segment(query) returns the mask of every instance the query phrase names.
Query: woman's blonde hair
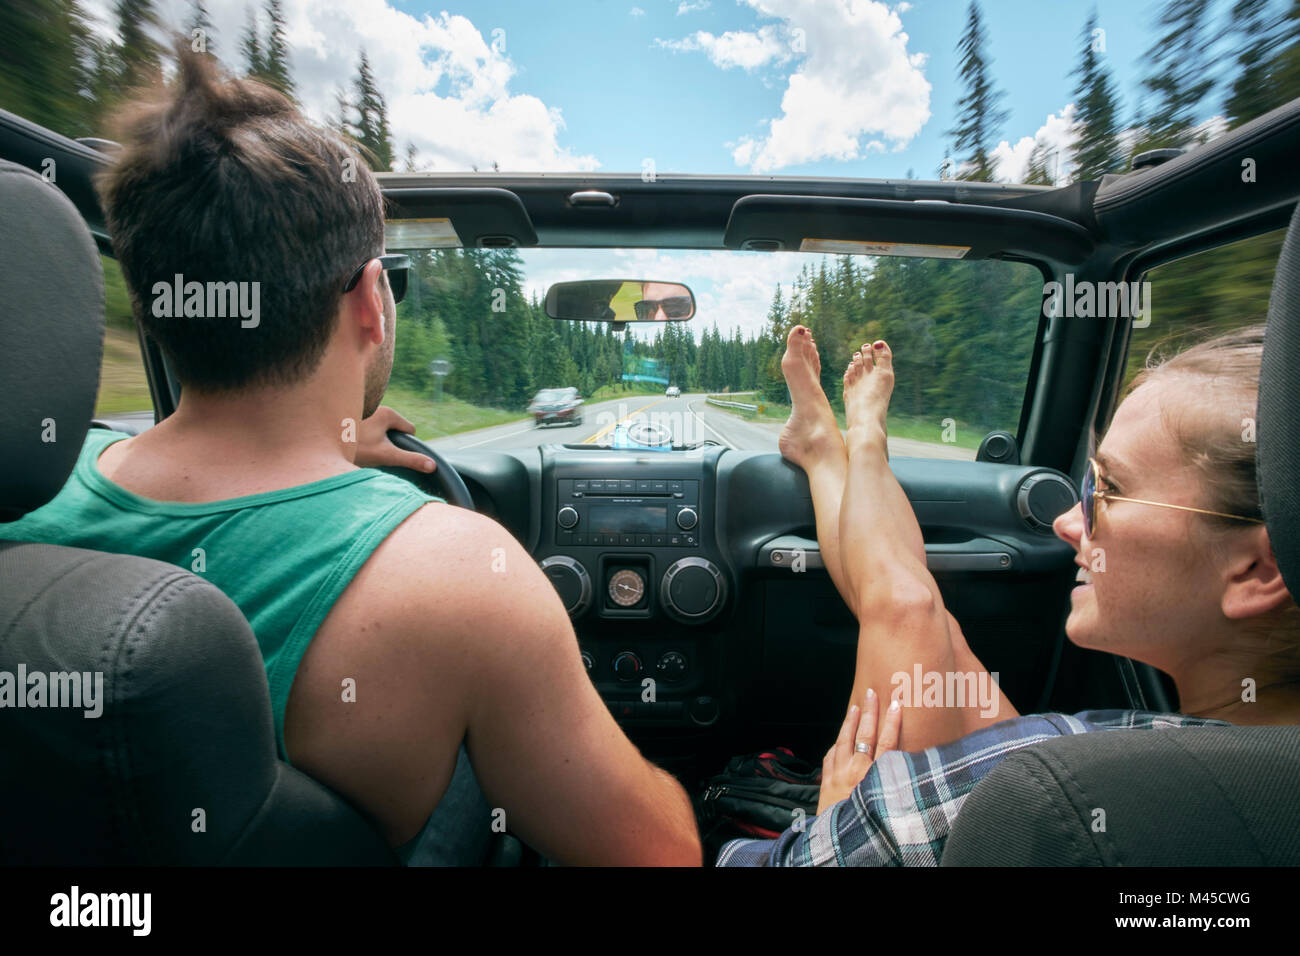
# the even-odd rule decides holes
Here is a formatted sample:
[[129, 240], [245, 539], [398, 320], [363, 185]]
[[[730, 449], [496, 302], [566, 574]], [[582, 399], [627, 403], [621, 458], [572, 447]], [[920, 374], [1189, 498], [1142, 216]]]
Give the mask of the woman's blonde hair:
[[[1188, 386], [1178, 392], [1187, 400], [1161, 405], [1165, 424], [1178, 443], [1183, 458], [1199, 474], [1206, 509], [1249, 518], [1263, 518], [1256, 466], [1256, 408], [1266, 326], [1258, 324], [1221, 334], [1171, 353], [1168, 342], [1157, 345], [1148, 356], [1144, 369], [1129, 384], [1126, 395], [1145, 384], [1182, 378]], [[1281, 607], [1250, 622], [1251, 646], [1240, 650], [1271, 661], [1287, 676], [1300, 674], [1300, 612], [1293, 597]], [[1253, 526], [1229, 519], [1203, 516], [1214, 537]]]

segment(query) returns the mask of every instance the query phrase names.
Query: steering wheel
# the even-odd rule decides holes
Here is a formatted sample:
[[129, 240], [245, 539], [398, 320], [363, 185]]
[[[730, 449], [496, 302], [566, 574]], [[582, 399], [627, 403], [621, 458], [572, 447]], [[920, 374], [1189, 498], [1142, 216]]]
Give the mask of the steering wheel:
[[420, 472], [404, 468], [387, 468], [383, 470], [408, 480], [427, 493], [437, 495], [453, 505], [474, 511], [475, 505], [466, 485], [456, 470], [437, 452], [413, 435], [405, 432], [390, 429], [387, 433], [389, 440], [399, 448], [425, 455], [435, 462], [436, 468], [432, 474]]

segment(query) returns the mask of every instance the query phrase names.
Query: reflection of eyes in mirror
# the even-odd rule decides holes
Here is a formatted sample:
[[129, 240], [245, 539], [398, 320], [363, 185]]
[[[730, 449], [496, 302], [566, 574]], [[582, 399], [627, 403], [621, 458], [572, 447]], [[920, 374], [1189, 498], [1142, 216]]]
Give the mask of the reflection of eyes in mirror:
[[692, 311], [692, 303], [690, 293], [685, 286], [672, 283], [647, 282], [642, 283], [641, 298], [634, 303], [634, 313], [637, 321], [664, 321], [688, 317]]

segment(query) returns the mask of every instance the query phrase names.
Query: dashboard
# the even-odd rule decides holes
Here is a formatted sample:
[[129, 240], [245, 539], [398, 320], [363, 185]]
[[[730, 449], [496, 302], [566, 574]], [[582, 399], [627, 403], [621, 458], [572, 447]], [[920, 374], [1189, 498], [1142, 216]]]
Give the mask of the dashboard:
[[[628, 735], [687, 735], [737, 720], [751, 726], [838, 721], [851, 684], [858, 625], [829, 580], [817, 545], [811, 497], [805, 473], [776, 455], [707, 445], [687, 451], [638, 451], [587, 445], [552, 444], [510, 451], [458, 450], [444, 453], [465, 481], [477, 508], [506, 526], [538, 562], [570, 614], [589, 676]], [[1017, 706], [1032, 706], [1054, 667], [1065, 603], [1075, 570], [1073, 549], [1052, 535], [1051, 521], [1078, 500], [1067, 476], [1043, 467], [897, 457], [890, 462], [924, 529], [928, 563], [971, 645]]]

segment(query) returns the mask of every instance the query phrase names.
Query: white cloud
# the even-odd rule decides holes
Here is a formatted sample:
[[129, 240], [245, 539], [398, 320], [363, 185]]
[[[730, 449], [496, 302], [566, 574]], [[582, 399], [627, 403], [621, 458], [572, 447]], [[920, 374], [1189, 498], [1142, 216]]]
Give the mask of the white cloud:
[[629, 10], [629, 15], [635, 17], [640, 17], [645, 15], [645, 11], [641, 8], [635, 6]]
[[912, 3], [904, 1], [895, 5], [894, 10], [897, 14], [901, 15], [910, 11], [913, 7]]
[[677, 10], [677, 15], [680, 16], [692, 12], [705, 9], [710, 6], [710, 0], [683, 0], [679, 4]]
[[1075, 124], [1076, 106], [1071, 102], [1058, 113], [1050, 114], [1034, 135], [1023, 137], [1013, 145], [1006, 140], [1001, 141], [990, 153], [995, 180], [1002, 182], [1022, 183], [1027, 175], [1030, 156], [1036, 144], [1042, 143], [1049, 173], [1060, 183], [1067, 182], [1072, 171], [1076, 139]]
[[751, 71], [769, 63], [789, 61], [793, 55], [788, 37], [774, 26], [768, 25], [760, 28], [757, 32], [743, 31], [728, 31], [720, 35], [715, 35], [706, 31], [699, 31], [681, 40], [668, 40], [656, 39], [656, 45], [676, 51], [703, 51], [716, 66], [724, 69], [739, 68]]
[[[366, 50], [387, 105], [396, 154], [403, 155], [408, 141], [417, 147], [421, 164], [442, 171], [490, 168], [493, 160], [508, 171], [593, 170], [601, 165], [593, 155], [575, 153], [559, 141], [565, 125], [561, 111], [530, 95], [511, 92], [510, 82], [517, 70], [509, 54], [510, 32], [490, 24], [480, 27], [461, 15], [414, 16], [379, 0], [284, 0], [287, 39], [291, 49], [292, 75], [305, 112], [320, 122], [336, 112], [335, 91], [341, 85], [351, 88], [361, 47]], [[240, 72], [245, 67], [238, 49], [246, 21], [247, 0], [206, 0], [215, 31], [214, 50], [227, 66]], [[155, 0], [162, 23], [177, 27], [190, 19], [189, 0]], [[112, 29], [112, 0], [86, 0], [88, 11], [103, 30]]]
[[719, 37], [701, 31], [681, 40], [656, 41], [662, 46], [677, 50], [702, 50], [721, 69], [736, 67], [751, 70], [800, 58], [800, 64], [788, 78], [779, 117], [765, 121], [765, 132], [730, 144], [734, 162], [759, 174], [821, 159], [852, 160], [878, 148], [903, 149], [930, 117], [929, 100], [931, 87], [924, 75], [925, 55], [907, 52], [909, 36], [904, 32], [897, 12], [878, 0], [740, 0], [765, 17], [782, 20], [779, 26], [767, 24], [754, 31], [730, 31]]

